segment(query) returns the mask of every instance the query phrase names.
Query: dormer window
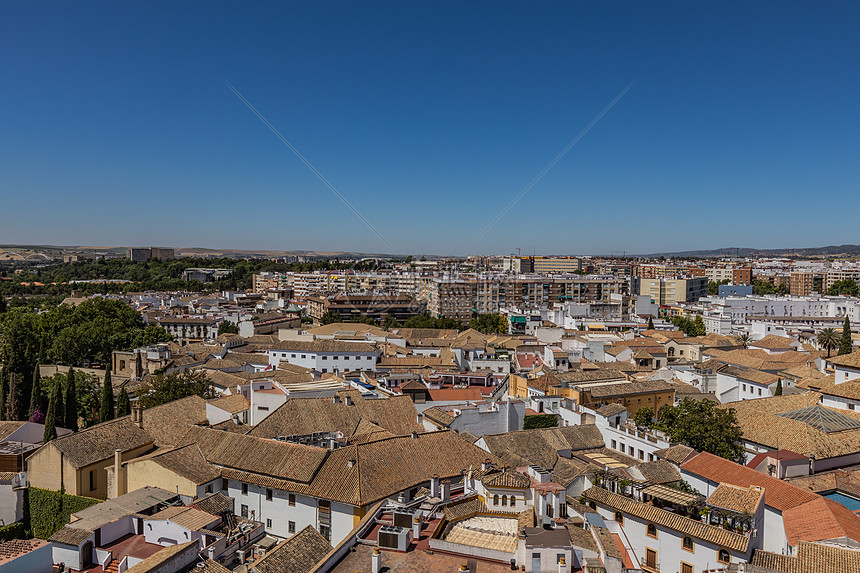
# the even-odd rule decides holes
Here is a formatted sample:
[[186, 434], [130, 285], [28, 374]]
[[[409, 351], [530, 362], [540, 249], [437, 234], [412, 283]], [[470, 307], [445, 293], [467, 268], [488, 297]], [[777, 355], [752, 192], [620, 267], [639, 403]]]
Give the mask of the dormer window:
[[655, 538], [657, 537], [657, 530], [656, 526], [652, 523], [648, 523], [646, 531], [647, 536]]

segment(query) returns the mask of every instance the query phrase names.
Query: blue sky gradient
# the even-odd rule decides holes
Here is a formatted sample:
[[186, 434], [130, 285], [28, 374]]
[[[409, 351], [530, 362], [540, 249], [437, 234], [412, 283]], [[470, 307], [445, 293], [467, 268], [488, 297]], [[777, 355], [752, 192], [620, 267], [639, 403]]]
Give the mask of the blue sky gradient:
[[[762, 248], [858, 243], [860, 120], [860, 38], [855, 29], [860, 10], [856, 3], [525, 2], [339, 2], [315, 3], [18, 2], [6, 4], [0, 24], [0, 243], [197, 246], [221, 248], [391, 251], [245, 107], [223, 82], [232, 83], [401, 253], [469, 254], [522, 252], [604, 254], [618, 250], [636, 253], [738, 245]], [[537, 185], [476, 244], [472, 239], [633, 79], [638, 83]]]

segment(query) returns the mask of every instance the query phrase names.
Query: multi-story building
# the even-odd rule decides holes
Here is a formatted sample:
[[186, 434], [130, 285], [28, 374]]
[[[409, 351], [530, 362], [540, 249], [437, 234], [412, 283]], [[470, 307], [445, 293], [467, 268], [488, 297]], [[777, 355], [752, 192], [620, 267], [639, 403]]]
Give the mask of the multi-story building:
[[752, 284], [752, 269], [749, 267], [743, 267], [727, 266], [725, 267], [714, 267], [706, 269], [705, 274], [709, 281], [719, 282], [724, 281], [728, 281], [735, 285]]
[[213, 339], [218, 336], [218, 320], [211, 317], [190, 318], [166, 316], [158, 320], [160, 326], [172, 335], [175, 341], [181, 344], [185, 344], [191, 342], [200, 342]]
[[834, 283], [846, 280], [851, 280], [860, 285], [860, 269], [833, 269], [826, 272], [824, 279], [823, 292], [826, 292]]
[[127, 248], [126, 255], [127, 259], [137, 262], [145, 262], [152, 258], [162, 261], [170, 260], [174, 258], [174, 249], [168, 248], [151, 247], [147, 248]]
[[351, 322], [358, 316], [370, 318], [380, 322], [388, 315], [399, 321], [404, 321], [414, 316], [423, 315], [426, 309], [426, 302], [416, 300], [405, 294], [376, 293], [371, 292], [361, 294], [341, 293], [329, 296], [321, 295], [312, 295], [307, 297], [307, 307], [308, 315], [319, 323], [327, 313], [331, 312], [337, 314], [340, 322]]
[[280, 290], [292, 288], [293, 280], [292, 273], [283, 273], [267, 271], [263, 271], [252, 276], [252, 289], [254, 293], [262, 293], [271, 290]]
[[582, 271], [582, 263], [580, 259], [576, 257], [555, 257], [533, 256], [528, 256], [524, 257], [506, 257], [503, 262], [503, 270], [510, 272], [521, 273], [567, 273]]
[[630, 293], [627, 279], [611, 276], [589, 275], [561, 275], [552, 277], [521, 275], [505, 277], [488, 275], [475, 277], [437, 278], [430, 281], [428, 291], [428, 307], [430, 314], [436, 317], [445, 317], [467, 322], [477, 314], [500, 312], [503, 308], [516, 307], [538, 308], [561, 302], [573, 302], [610, 303], [613, 295], [625, 295]]
[[645, 279], [662, 278], [678, 276], [704, 277], [706, 273], [706, 269], [687, 265], [646, 264], [640, 264], [633, 267], [633, 276], [637, 276]]
[[637, 294], [650, 297], [653, 303], [660, 305], [670, 305], [682, 302], [696, 302], [701, 298], [708, 295], [708, 277], [700, 277], [672, 278], [642, 278], [638, 280], [638, 287]]
[[790, 282], [790, 294], [794, 296], [809, 296], [815, 293], [822, 293], [824, 284], [824, 275], [816, 272], [792, 272]]

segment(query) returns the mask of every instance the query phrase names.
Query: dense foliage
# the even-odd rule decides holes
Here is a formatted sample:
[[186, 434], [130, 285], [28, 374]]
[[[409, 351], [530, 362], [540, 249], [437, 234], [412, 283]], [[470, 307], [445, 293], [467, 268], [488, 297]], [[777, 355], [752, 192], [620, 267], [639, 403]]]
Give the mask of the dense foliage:
[[706, 333], [705, 327], [701, 315], [697, 315], [693, 321], [686, 317], [678, 316], [672, 317], [669, 321], [688, 336], [704, 336]]
[[219, 336], [223, 334], [239, 334], [239, 329], [238, 325], [234, 322], [228, 320], [224, 320], [219, 323], [218, 334]]
[[[136, 262], [121, 258], [105, 260], [92, 260], [69, 263], [32, 264], [26, 263], [7, 264], [0, 266], [0, 276], [11, 276], [14, 269], [20, 270], [13, 281], [0, 281], [0, 295], [38, 295], [65, 296], [73, 290], [82, 290], [87, 293], [113, 293], [146, 290], [159, 290], [163, 291], [186, 290], [194, 292], [251, 289], [252, 275], [261, 271], [300, 272], [335, 269], [344, 270], [373, 270], [382, 267], [375, 261], [351, 263], [342, 263], [336, 260], [301, 263], [278, 263], [264, 259], [248, 260], [229, 258], [182, 258], [166, 261], [151, 260], [146, 262]], [[232, 269], [232, 275], [211, 283], [182, 280], [182, 273], [189, 268], [223, 268]], [[23, 303], [19, 300], [13, 299], [13, 306]], [[87, 283], [72, 283], [68, 281], [94, 281]], [[99, 283], [107, 280], [128, 282]]]
[[526, 415], [524, 418], [523, 429], [548, 428], [556, 427], [558, 424], [558, 418], [553, 414], [535, 414], [533, 415]]
[[92, 506], [100, 502], [96, 499], [78, 496], [68, 495], [62, 492], [30, 487], [28, 491], [28, 503], [29, 523], [24, 524], [34, 537], [46, 539], [64, 526], [69, 523], [71, 514]]
[[138, 388], [139, 404], [144, 408], [149, 408], [194, 395], [198, 395], [206, 399], [214, 397], [209, 381], [204, 372], [193, 372], [188, 371], [178, 374], [158, 375], [149, 379]]
[[826, 295], [837, 296], [841, 295], [848, 296], [860, 296], [860, 288], [854, 280], [850, 279], [844, 279], [833, 283], [827, 291]]
[[717, 408], [713, 402], [706, 400], [697, 401], [686, 398], [678, 406], [665, 405], [659, 409], [657, 419], [651, 426], [667, 434], [671, 441], [681, 443], [700, 451], [706, 451], [718, 456], [737, 461], [742, 460], [744, 451], [741, 441], [742, 434], [733, 409]]
[[785, 295], [789, 294], [789, 289], [787, 285], [783, 283], [776, 287], [768, 281], [760, 279], [753, 280], [754, 294], [759, 295], [769, 295], [773, 294], [780, 295]]
[[485, 334], [505, 334], [508, 332], [507, 321], [505, 317], [496, 313], [480, 314], [469, 323], [469, 328], [471, 328]]
[[719, 286], [729, 284], [731, 281], [728, 279], [724, 279], [719, 281], [709, 281], [708, 286], [708, 295], [717, 295], [719, 291]]

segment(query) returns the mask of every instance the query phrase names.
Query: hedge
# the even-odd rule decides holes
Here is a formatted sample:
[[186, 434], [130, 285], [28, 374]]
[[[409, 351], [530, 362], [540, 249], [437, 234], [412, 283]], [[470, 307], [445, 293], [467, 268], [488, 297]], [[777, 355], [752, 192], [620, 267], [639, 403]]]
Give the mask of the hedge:
[[14, 539], [27, 539], [25, 523], [24, 525], [23, 521], [19, 521], [5, 526], [0, 526], [0, 541], [8, 541]]
[[34, 537], [47, 539], [57, 531], [70, 522], [70, 515], [101, 502], [101, 500], [85, 497], [69, 495], [62, 492], [30, 487], [27, 492], [28, 496], [27, 505], [29, 512], [29, 529]]
[[536, 414], [534, 415], [528, 415], [524, 417], [523, 429], [547, 428], [556, 427], [558, 424], [558, 418], [553, 414]]

